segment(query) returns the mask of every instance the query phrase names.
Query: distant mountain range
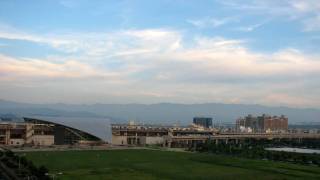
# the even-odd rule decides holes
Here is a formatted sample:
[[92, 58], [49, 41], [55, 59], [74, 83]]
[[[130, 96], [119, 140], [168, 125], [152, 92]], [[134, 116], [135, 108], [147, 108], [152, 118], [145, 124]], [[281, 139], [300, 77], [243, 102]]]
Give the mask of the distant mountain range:
[[309, 109], [282, 107], [273, 107], [258, 105], [230, 104], [215, 103], [195, 104], [177, 104], [173, 103], [145, 104], [98, 104], [88, 105], [54, 104], [40, 104], [22, 103], [0, 100], [0, 114], [13, 114], [21, 116], [34, 116], [79, 117], [89, 117], [109, 118], [114, 123], [126, 122], [129, 120], [133, 120], [142, 123], [169, 124], [174, 124], [178, 123], [182, 125], [190, 124], [194, 116], [206, 116], [213, 117], [215, 123], [234, 123], [235, 119], [241, 116], [246, 116], [247, 114], [260, 115], [264, 113], [272, 115], [286, 115], [289, 119], [289, 124], [302, 123], [320, 123], [320, 109]]

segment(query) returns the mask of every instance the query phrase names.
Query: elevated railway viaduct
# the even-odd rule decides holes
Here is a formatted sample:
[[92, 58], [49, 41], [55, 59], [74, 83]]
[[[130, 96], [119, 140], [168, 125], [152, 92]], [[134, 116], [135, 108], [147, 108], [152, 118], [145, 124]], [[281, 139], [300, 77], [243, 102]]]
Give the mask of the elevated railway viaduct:
[[175, 136], [170, 136], [166, 138], [167, 140], [166, 145], [169, 147], [181, 147], [192, 146], [195, 144], [199, 143], [203, 143], [209, 140], [213, 141], [218, 144], [219, 143], [227, 143], [225, 144], [232, 142], [237, 144], [238, 143], [242, 141], [247, 140], [254, 139], [252, 140], [266, 139], [271, 140], [276, 139], [280, 140], [283, 139], [294, 140], [300, 142], [304, 140], [305, 139], [319, 139], [320, 141], [320, 134], [298, 133], [300, 134], [294, 133], [220, 133], [222, 134], [206, 135], [197, 135]]

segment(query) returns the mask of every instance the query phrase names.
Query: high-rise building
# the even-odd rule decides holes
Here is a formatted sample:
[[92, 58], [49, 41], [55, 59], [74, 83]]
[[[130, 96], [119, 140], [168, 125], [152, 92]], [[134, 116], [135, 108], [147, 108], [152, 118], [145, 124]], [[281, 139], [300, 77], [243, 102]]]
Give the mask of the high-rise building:
[[211, 128], [212, 126], [212, 118], [208, 117], [194, 117], [193, 119], [193, 123], [196, 125], [201, 126], [207, 128]]
[[238, 118], [236, 122], [236, 126], [237, 130], [241, 131], [254, 132], [266, 132], [283, 131], [287, 131], [288, 129], [288, 118], [283, 115], [279, 116], [271, 116], [264, 114], [261, 116], [253, 116], [249, 114], [249, 115], [244, 118]]

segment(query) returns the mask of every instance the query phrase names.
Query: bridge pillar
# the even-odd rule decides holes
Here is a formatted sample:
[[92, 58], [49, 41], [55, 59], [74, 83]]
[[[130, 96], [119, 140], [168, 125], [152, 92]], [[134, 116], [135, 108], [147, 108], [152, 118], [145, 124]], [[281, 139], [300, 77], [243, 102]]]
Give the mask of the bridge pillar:
[[171, 148], [171, 142], [168, 142], [167, 146], [170, 148]]

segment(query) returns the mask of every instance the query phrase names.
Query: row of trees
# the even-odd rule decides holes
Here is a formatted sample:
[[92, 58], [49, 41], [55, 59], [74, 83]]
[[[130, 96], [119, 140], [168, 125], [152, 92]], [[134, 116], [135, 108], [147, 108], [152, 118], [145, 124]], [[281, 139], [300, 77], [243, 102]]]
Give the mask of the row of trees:
[[14, 176], [20, 178], [39, 179], [43, 180], [47, 180], [51, 179], [45, 175], [49, 172], [47, 168], [43, 166], [37, 167], [32, 163], [33, 162], [28, 160], [23, 156], [19, 156], [13, 153], [12, 151], [7, 150], [3, 152], [1, 152], [1, 162], [4, 166], [8, 172], [10, 172]]
[[288, 147], [307, 148], [316, 149], [320, 149], [320, 139], [280, 139], [274, 139], [270, 140], [266, 139], [254, 140], [256, 139], [252, 139], [250, 140], [246, 140], [245, 143], [248, 143], [254, 145], [262, 145], [266, 147]]
[[217, 144], [213, 141], [209, 141], [206, 143], [197, 145], [196, 150], [202, 152], [209, 152], [217, 154], [221, 154], [244, 157], [249, 158], [269, 160], [290, 162], [302, 164], [314, 164], [320, 166], [320, 155], [316, 154], [304, 154], [291, 152], [277, 151], [269, 151], [264, 149], [271, 146], [270, 142], [261, 140], [262, 141], [246, 141], [239, 144], [227, 144], [221, 143]]

